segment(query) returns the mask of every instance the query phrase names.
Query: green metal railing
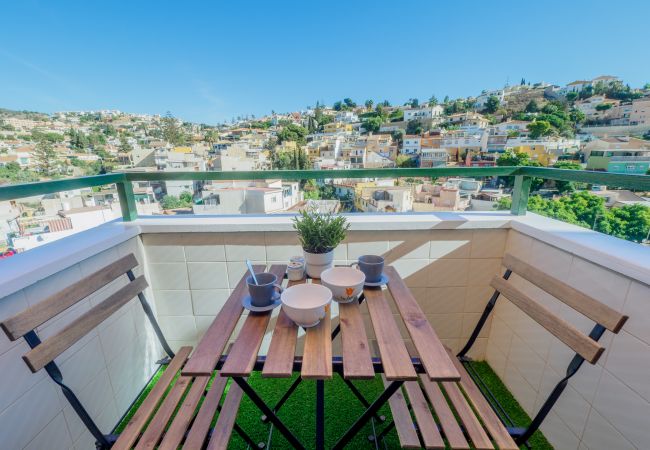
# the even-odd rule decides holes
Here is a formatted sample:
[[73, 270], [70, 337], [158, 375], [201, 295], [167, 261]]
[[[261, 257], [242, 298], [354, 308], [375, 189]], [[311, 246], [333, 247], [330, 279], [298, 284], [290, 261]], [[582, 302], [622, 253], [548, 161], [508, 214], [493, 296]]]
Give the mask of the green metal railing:
[[133, 221], [138, 217], [132, 183], [138, 181], [192, 180], [200, 181], [211, 180], [255, 180], [274, 179], [289, 180], [341, 178], [346, 179], [375, 178], [441, 177], [458, 176], [478, 178], [500, 176], [514, 176], [515, 180], [513, 192], [511, 214], [516, 215], [523, 215], [526, 211], [532, 178], [540, 178], [551, 180], [581, 182], [650, 192], [650, 176], [618, 174], [611, 173], [536, 167], [443, 167], [437, 168], [363, 169], [335, 170], [300, 170], [209, 172], [128, 172], [58, 180], [0, 186], [0, 201], [9, 200], [64, 191], [110, 184], [116, 184], [120, 201], [123, 221]]

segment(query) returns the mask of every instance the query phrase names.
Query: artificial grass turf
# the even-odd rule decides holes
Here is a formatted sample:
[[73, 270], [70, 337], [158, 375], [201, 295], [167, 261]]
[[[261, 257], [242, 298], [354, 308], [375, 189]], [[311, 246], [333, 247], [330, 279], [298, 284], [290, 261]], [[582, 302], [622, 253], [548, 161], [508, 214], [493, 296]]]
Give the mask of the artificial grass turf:
[[[326, 448], [331, 448], [336, 441], [363, 412], [364, 408], [339, 377], [335, 375], [333, 379], [325, 382], [325, 409], [326, 423], [325, 427]], [[280, 411], [278, 415], [299, 440], [309, 447], [315, 442], [315, 381], [304, 379]], [[518, 426], [526, 426], [531, 420], [486, 362], [472, 362], [473, 367]], [[251, 437], [256, 442], [268, 442], [270, 424], [262, 423], [260, 410], [244, 394], [237, 418], [237, 422]], [[262, 378], [259, 373], [253, 373], [249, 379], [250, 383], [267, 404], [272, 405], [278, 401], [298, 375], [297, 373], [290, 379], [276, 379]], [[373, 400], [384, 390], [381, 378], [377, 377], [373, 380], [353, 382], [369, 401]], [[349, 444], [347, 448], [375, 448], [374, 444], [367, 439], [372, 434], [373, 424], [369, 422]], [[121, 423], [116, 428], [117, 432], [121, 431], [128, 422], [162, 373], [162, 368], [152, 380]], [[545, 450], [553, 448], [538, 430], [529, 441], [532, 448]], [[273, 430], [271, 444], [272, 449], [288, 449], [292, 448], [279, 431]], [[381, 448], [400, 448], [396, 432], [392, 430], [387, 435]], [[237, 433], [233, 431], [229, 449], [247, 449], [246, 444]], [[386, 424], [391, 421], [390, 409], [386, 403], [378, 414], [386, 416]], [[375, 429], [378, 434], [385, 425], [375, 422]]]

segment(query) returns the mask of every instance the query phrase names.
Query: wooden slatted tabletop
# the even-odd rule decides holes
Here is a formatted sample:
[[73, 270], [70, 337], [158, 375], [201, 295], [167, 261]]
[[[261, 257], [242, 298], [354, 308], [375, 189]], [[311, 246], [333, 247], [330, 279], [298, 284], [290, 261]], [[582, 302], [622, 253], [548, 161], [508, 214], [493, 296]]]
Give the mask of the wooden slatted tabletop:
[[[393, 314], [383, 289], [375, 287], [365, 287], [364, 293], [386, 380], [417, 380], [417, 375], [398, 325], [401, 316], [418, 353], [428, 379], [432, 381], [460, 381], [460, 374], [435, 333], [407, 286], [393, 267], [387, 265], [385, 272], [389, 279], [388, 286], [400, 315]], [[273, 332], [262, 371], [263, 377], [290, 377], [293, 371], [298, 339], [298, 327], [281, 309], [275, 321], [271, 320], [271, 312], [248, 314], [220, 372], [222, 376], [249, 376], [254, 369], [260, 347], [266, 333]], [[183, 375], [205, 376], [212, 373], [243, 311], [241, 300], [248, 292], [244, 275], [190, 358], [182, 371]], [[338, 305], [344, 377], [350, 379], [371, 379], [375, 376], [368, 337], [358, 299], [350, 303]], [[331, 308], [327, 307], [327, 316], [317, 325], [305, 330], [301, 375], [305, 379], [330, 379], [333, 374], [331, 328]], [[286, 265], [273, 265], [269, 270], [282, 278], [286, 269]], [[255, 266], [256, 271], [264, 271], [264, 266]], [[289, 286], [307, 281], [289, 282]]]

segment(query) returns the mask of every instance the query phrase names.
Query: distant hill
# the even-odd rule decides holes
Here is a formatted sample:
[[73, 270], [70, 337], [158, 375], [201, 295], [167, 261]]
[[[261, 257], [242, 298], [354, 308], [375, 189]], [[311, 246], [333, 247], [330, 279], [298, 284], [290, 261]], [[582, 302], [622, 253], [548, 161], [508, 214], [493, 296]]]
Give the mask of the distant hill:
[[25, 119], [36, 120], [49, 120], [52, 118], [47, 114], [33, 111], [29, 111], [25, 110], [21, 111], [12, 110], [4, 108], [0, 108], [0, 118], [7, 117], [13, 117]]

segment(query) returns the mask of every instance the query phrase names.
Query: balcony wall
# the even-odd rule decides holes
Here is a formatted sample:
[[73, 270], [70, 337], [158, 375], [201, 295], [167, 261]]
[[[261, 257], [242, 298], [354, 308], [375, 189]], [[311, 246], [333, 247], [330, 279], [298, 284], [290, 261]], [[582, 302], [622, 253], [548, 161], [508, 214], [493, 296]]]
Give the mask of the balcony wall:
[[[646, 248], [532, 215], [515, 219], [507, 214], [444, 214], [352, 216], [353, 229], [336, 253], [336, 263], [347, 263], [366, 253], [382, 254], [400, 271], [443, 341], [456, 351], [464, 343], [492, 292], [488, 285], [491, 275], [501, 273], [500, 260], [507, 250], [632, 316], [620, 335], [614, 337], [608, 331], [603, 338], [607, 351], [597, 366], [584, 365], [542, 428], [557, 449], [647, 448], [650, 390], [650, 336], [645, 326], [650, 318], [650, 259]], [[151, 285], [145, 294], [152, 300], [164, 332], [174, 347], [196, 343], [244, 271], [244, 258], [263, 263], [285, 263], [290, 256], [301, 253], [287, 217], [241, 218], [217, 218], [204, 217], [141, 219], [130, 225], [110, 224], [48, 245], [0, 263], [0, 292], [12, 294], [0, 301], [0, 319], [10, 316], [128, 252], [135, 252]], [[151, 374], [162, 351], [136, 299], [57, 359], [65, 376], [105, 433], [116, 424]], [[19, 357], [28, 350], [22, 339], [12, 344], [0, 335], [0, 436], [6, 437], [2, 448], [93, 448], [92, 440], [57, 388], [42, 371], [32, 375]], [[567, 349], [503, 298], [471, 355], [479, 359], [486, 358], [529, 414], [535, 411], [566, 367], [571, 355]], [[47, 337], [118, 286], [114, 284], [66, 313], [64, 317], [40, 327], [40, 334]], [[591, 326], [567, 308], [512, 277], [514, 281], [587, 332]]]
[[[619, 311], [623, 311], [631, 317], [617, 336], [608, 331], [600, 338], [606, 350], [596, 366], [585, 363], [574, 377], [542, 427], [545, 435], [557, 449], [617, 449], [648, 448], [650, 437], [649, 423], [650, 409], [650, 288], [645, 277], [641, 280], [622, 274], [629, 271], [614, 258], [597, 264], [577, 254], [586, 252], [569, 252], [566, 247], [550, 245], [537, 238], [511, 229], [505, 249], [539, 268]], [[487, 360], [529, 414], [536, 413], [555, 385], [564, 375], [574, 353], [567, 347], [504, 298], [498, 301], [489, 335], [486, 354]], [[519, 287], [587, 334], [594, 325], [591, 321], [514, 274], [511, 279]], [[602, 248], [612, 243], [624, 251], [629, 246], [629, 262], [634, 262], [635, 255], [642, 257], [636, 262], [647, 265], [650, 261], [650, 250], [625, 242], [604, 236], [599, 236]]]
[[[161, 354], [157, 340], [136, 297], [129, 303], [55, 360], [61, 369], [66, 383], [74, 390], [102, 431], [109, 433], [157, 368], [155, 364]], [[23, 339], [11, 342], [0, 332], [0, 426], [1, 448], [38, 450], [45, 449], [94, 449], [94, 440], [70, 406], [58, 387], [43, 370], [33, 375], [20, 357], [30, 349]], [[129, 253], [134, 253], [139, 260], [143, 259], [143, 249], [139, 237], [132, 237], [122, 243], [114, 245], [80, 262], [67, 266], [59, 266], [56, 273], [15, 292], [0, 301], [0, 318], [7, 318], [41, 301], [51, 294], [81, 279], [101, 267]], [[36, 329], [41, 338], [47, 338], [128, 282], [125, 276]], [[143, 273], [141, 266], [133, 270], [138, 275]], [[32, 256], [42, 256], [42, 248]], [[64, 252], [65, 247], [57, 246]]]
[[[347, 240], [335, 250], [335, 264], [350, 264], [363, 254], [379, 254], [385, 257], [387, 263], [395, 266], [410, 288], [443, 342], [456, 351], [469, 336], [490, 294], [489, 279], [499, 272], [507, 236], [508, 229], [475, 229], [457, 230], [436, 230], [350, 231]], [[249, 231], [236, 233], [166, 233], [146, 234], [142, 236], [157, 309], [163, 331], [173, 346], [194, 345], [210, 324], [232, 290], [245, 272], [245, 259], [249, 257], [254, 264], [286, 264], [291, 256], [302, 254], [295, 232], [278, 231], [272, 232]], [[473, 356], [483, 359], [487, 342], [488, 327], [473, 349]], [[404, 339], [408, 341], [408, 333], [397, 315]], [[367, 330], [372, 330], [365, 305], [362, 309], [368, 324]], [[268, 333], [262, 347], [264, 353], [272, 335]], [[339, 316], [336, 303], [333, 307], [333, 318]], [[338, 338], [334, 348], [341, 343]]]

